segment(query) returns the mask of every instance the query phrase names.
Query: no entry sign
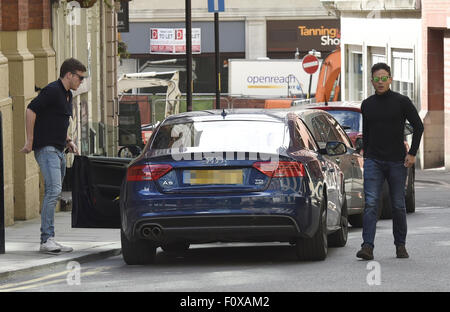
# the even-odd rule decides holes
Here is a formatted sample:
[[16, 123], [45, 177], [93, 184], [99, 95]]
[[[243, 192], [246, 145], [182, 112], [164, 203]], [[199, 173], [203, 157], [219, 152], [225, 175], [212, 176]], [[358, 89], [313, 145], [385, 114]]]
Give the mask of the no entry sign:
[[319, 62], [317, 58], [313, 55], [308, 54], [303, 58], [302, 65], [306, 73], [310, 74], [314, 74], [317, 70], [319, 66]]

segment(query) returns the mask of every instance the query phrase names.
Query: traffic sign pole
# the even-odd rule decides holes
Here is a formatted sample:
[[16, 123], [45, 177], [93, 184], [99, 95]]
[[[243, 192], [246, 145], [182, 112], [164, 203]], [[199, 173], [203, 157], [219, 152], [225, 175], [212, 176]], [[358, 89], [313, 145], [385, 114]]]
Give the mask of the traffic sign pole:
[[221, 79], [220, 66], [220, 56], [219, 33], [219, 12], [224, 12], [225, 6], [224, 0], [208, 0], [208, 12], [214, 12], [215, 44], [215, 68], [216, 74], [215, 72], [216, 80], [216, 109], [220, 109], [220, 102], [221, 84], [220, 77]]
[[308, 90], [307, 99], [309, 99], [311, 94], [312, 77], [313, 76], [311, 73], [309, 81], [309, 86]]
[[220, 76], [220, 54], [219, 33], [219, 13], [215, 11], [214, 15], [215, 25], [215, 54], [216, 60], [215, 64], [216, 76], [216, 109], [220, 109], [220, 95], [221, 91]]
[[192, 111], [192, 35], [191, 12], [191, 0], [185, 0], [185, 9], [186, 19], [185, 23], [186, 33], [186, 59], [187, 57], [186, 66], [187, 77], [186, 86], [186, 91], [187, 111]]
[[307, 98], [309, 99], [311, 94], [312, 78], [313, 75], [317, 70], [319, 66], [319, 62], [317, 58], [313, 55], [309, 54], [304, 57], [302, 62], [302, 66], [306, 73], [310, 74], [310, 78], [308, 91]]

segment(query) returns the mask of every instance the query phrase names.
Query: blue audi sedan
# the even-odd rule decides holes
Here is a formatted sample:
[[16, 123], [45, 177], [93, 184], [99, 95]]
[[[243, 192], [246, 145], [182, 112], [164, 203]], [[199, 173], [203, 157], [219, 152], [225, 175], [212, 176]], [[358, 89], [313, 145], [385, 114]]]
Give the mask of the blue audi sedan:
[[329, 142], [321, 149], [302, 119], [302, 114], [310, 114], [312, 110], [289, 112], [266, 110], [237, 109], [188, 112], [168, 117], [157, 127], [140, 155], [136, 159], [76, 156], [72, 170], [72, 192], [73, 198], [72, 227], [121, 228], [122, 255], [127, 264], [148, 264], [154, 261], [157, 247], [173, 252], [185, 250], [192, 244], [219, 242], [287, 242], [291, 244], [300, 260], [325, 260], [329, 246], [343, 247], [346, 243], [348, 231], [347, 210], [344, 177], [340, 168], [324, 155], [335, 156], [346, 153], [346, 145], [341, 142]]

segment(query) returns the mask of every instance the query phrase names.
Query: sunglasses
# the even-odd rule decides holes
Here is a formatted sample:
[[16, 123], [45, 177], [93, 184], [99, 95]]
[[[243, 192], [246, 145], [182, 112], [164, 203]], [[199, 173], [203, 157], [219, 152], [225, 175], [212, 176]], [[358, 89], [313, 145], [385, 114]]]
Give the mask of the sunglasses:
[[85, 78], [87, 77], [83, 76], [82, 76], [76, 73], [71, 73], [73, 74], [77, 76], [78, 76], [78, 77], [81, 83], [84, 79]]
[[375, 82], [379, 82], [381, 80], [383, 82], [387, 82], [390, 77], [391, 76], [383, 76], [381, 77], [373, 77], [372, 81], [373, 80]]

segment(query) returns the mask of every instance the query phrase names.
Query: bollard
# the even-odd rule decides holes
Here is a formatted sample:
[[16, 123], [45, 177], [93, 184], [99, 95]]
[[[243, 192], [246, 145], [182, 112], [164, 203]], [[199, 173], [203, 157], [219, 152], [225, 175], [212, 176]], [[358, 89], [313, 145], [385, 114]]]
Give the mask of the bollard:
[[5, 218], [4, 201], [4, 176], [3, 172], [4, 167], [3, 166], [3, 143], [2, 120], [2, 115], [0, 111], [0, 254], [4, 254], [5, 252], [5, 223], [4, 216]]

